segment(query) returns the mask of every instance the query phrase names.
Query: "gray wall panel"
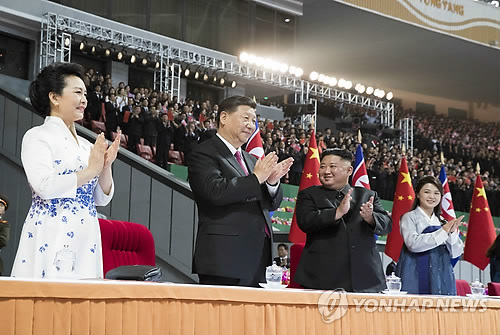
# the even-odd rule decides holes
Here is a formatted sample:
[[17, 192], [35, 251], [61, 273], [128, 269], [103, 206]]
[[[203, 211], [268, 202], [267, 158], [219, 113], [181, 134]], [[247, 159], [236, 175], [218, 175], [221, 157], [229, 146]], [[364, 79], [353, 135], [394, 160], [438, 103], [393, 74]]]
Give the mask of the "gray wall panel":
[[3, 138], [4, 126], [5, 108], [5, 97], [2, 95], [0, 95], [0, 148], [3, 144]]
[[16, 156], [20, 158], [21, 156], [21, 151], [22, 139], [27, 130], [29, 130], [32, 126], [32, 112], [21, 106], [19, 108], [19, 112], [17, 134]]
[[6, 99], [5, 108], [4, 130], [3, 137], [3, 148], [7, 150], [10, 153], [14, 155], [16, 154], [16, 143], [17, 135], [16, 137], [17, 129], [17, 122], [19, 110], [19, 105], [9, 99]]
[[133, 222], [139, 223], [149, 228], [149, 217], [151, 185], [151, 178], [142, 172], [138, 170], [133, 168], [131, 178], [130, 205], [130, 221]]
[[193, 238], [194, 226], [194, 210], [195, 204], [193, 200], [173, 190], [173, 196], [172, 207], [173, 209], [172, 216], [171, 255], [173, 257], [186, 266], [191, 267], [192, 262], [193, 248], [191, 242]]
[[32, 127], [40, 125], [42, 125], [44, 121], [44, 117], [41, 116], [37, 114], [33, 113], [32, 114]]
[[151, 196], [151, 206], [150, 229], [155, 239], [156, 254], [162, 257], [169, 256], [170, 247], [171, 233], [172, 189], [155, 180], [152, 180]]
[[111, 217], [116, 220], [129, 221], [129, 196], [130, 190], [131, 168], [130, 166], [119, 160], [115, 160], [113, 164], [113, 173], [114, 185], [115, 189], [113, 198], [111, 206]]

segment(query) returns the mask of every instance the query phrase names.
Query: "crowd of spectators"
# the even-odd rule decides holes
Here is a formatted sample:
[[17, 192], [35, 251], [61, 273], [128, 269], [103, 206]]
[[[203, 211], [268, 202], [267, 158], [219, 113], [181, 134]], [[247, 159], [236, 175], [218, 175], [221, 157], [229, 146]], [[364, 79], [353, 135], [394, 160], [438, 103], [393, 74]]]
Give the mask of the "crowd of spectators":
[[[96, 73], [91, 69], [87, 70], [88, 99], [85, 120], [86, 125], [93, 121], [104, 121], [108, 139], [119, 129], [128, 137], [127, 146], [130, 151], [137, 153], [137, 144], [142, 143], [153, 148], [155, 152], [154, 162], [164, 168], [168, 167], [170, 153], [175, 152], [182, 153], [184, 165], [189, 159], [190, 153], [194, 146], [215, 135], [215, 121], [219, 107], [208, 100], [201, 101], [190, 98], [181, 101], [175, 96], [145, 88], [132, 88], [121, 81], [114, 89], [110, 76]], [[476, 163], [480, 164], [482, 178], [492, 214], [496, 216], [500, 215], [499, 185], [500, 181], [500, 141], [498, 135], [498, 123], [490, 123], [468, 120], [457, 120], [438, 115], [420, 114], [410, 110], [403, 110], [399, 105], [395, 113], [396, 125], [400, 118], [414, 118], [414, 149], [406, 153], [413, 186], [424, 175], [438, 176], [441, 166], [441, 153], [443, 153], [455, 210], [468, 212], [476, 176]], [[292, 156], [295, 162], [282, 182], [299, 185], [313, 127], [304, 128], [289, 120], [269, 120], [259, 119], [259, 127], [265, 153], [276, 151], [280, 161]], [[372, 189], [377, 191], [382, 199], [393, 200], [402, 152], [398, 137], [383, 136], [383, 128], [378, 126], [372, 136], [366, 136], [363, 141], [363, 151]], [[357, 129], [363, 124], [378, 124], [379, 113], [356, 106], [336, 103], [340, 124], [350, 119], [350, 126], [341, 130], [323, 129], [315, 132], [319, 151], [329, 148], [345, 148], [355, 153], [357, 142]]]

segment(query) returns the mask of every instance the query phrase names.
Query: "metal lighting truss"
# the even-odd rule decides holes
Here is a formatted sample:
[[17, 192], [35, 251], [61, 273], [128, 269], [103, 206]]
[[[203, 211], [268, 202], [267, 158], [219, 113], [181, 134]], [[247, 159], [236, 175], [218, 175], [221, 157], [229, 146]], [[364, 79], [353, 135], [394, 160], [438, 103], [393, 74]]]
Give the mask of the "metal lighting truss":
[[[39, 60], [40, 69], [55, 62], [69, 62], [71, 58], [71, 35], [61, 30], [58, 30], [57, 19], [53, 16], [47, 16], [43, 15], [41, 22], [41, 36], [40, 62]], [[66, 39], [68, 43], [65, 43]]]
[[[289, 74], [279, 73], [264, 70], [253, 66], [221, 59], [215, 56], [206, 55], [194, 50], [171, 46], [155, 41], [58, 14], [47, 13], [42, 16], [41, 67], [58, 60], [70, 62], [71, 53], [65, 53], [57, 59], [57, 50], [61, 50], [64, 45], [62, 33], [77, 35], [108, 43], [112, 45], [138, 50], [153, 55], [160, 64], [159, 68], [155, 70], [155, 89], [166, 91], [174, 95], [179, 95], [180, 83], [180, 63], [202, 66], [211, 71], [228, 73], [234, 76], [283, 88], [291, 91], [299, 95], [301, 103], [308, 102], [313, 97], [349, 103], [380, 111], [382, 124], [392, 128], [394, 124], [394, 104], [354, 94], [303, 80]], [[177, 64], [172, 68], [172, 64]]]
[[413, 156], [413, 119], [409, 118], [404, 118], [399, 121], [399, 128], [401, 129], [400, 140], [400, 146], [405, 145], [407, 152], [409, 152], [411, 156], [412, 154]]

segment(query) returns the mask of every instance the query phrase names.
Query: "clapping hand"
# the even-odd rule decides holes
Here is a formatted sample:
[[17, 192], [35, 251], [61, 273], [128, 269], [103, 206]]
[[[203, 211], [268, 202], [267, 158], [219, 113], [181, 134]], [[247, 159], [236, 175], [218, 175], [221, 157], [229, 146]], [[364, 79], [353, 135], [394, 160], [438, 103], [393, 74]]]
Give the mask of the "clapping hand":
[[461, 222], [461, 221], [464, 217], [464, 215], [463, 215], [458, 218], [453, 219], [449, 221], [441, 227], [448, 233], [453, 232], [460, 226]]
[[374, 224], [373, 213], [373, 204], [374, 198], [375, 197], [371, 196], [368, 202], [362, 204], [360, 208], [360, 214], [364, 221], [370, 224]]
[[350, 202], [352, 198], [351, 196], [353, 189], [351, 188], [344, 197], [337, 208], [336, 213], [335, 220], [339, 220], [341, 218], [350, 210]]
[[112, 143], [107, 149], [104, 154], [104, 169], [109, 168], [117, 157], [117, 153], [120, 147], [121, 131], [120, 129], [115, 139]]
[[271, 185], [276, 185], [278, 182], [283, 176], [287, 174], [294, 161], [292, 157], [290, 157], [278, 163], [277, 163], [270, 176], [268, 177], [267, 182]]
[[95, 142], [91, 150], [88, 162], [88, 168], [92, 173], [93, 177], [99, 175], [103, 168], [104, 164], [104, 160], [105, 154], [107, 147], [107, 143], [103, 133], [100, 133], [97, 137]]
[[260, 184], [267, 180], [271, 175], [276, 167], [278, 159], [277, 155], [273, 152], [268, 154], [268, 155], [261, 159], [257, 160], [253, 172], [257, 177]]

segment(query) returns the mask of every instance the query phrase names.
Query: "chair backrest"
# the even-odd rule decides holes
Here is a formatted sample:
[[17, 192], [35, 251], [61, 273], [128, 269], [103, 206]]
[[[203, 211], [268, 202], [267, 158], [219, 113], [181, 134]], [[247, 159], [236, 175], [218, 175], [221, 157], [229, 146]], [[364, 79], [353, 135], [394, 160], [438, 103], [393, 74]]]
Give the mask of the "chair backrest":
[[301, 257], [305, 244], [303, 243], [299, 243], [297, 244], [293, 244], [290, 249], [290, 278], [291, 278], [289, 286], [291, 288], [303, 288], [302, 286], [298, 284], [293, 281], [295, 273]]
[[104, 122], [92, 120], [91, 123], [91, 130], [96, 133], [99, 134], [102, 132], [106, 133], [106, 127]]
[[119, 266], [126, 265], [155, 265], [155, 251], [154, 240], [152, 235], [148, 228], [140, 224], [130, 222], [99, 219], [103, 254], [103, 271], [104, 275], [110, 270]]
[[500, 296], [500, 283], [493, 282], [489, 282], [491, 283], [488, 283], [488, 295], [491, 296]]
[[456, 280], [456, 285], [457, 295], [460, 296], [466, 296], [467, 294], [471, 294], [471, 289], [469, 283], [465, 280]]

